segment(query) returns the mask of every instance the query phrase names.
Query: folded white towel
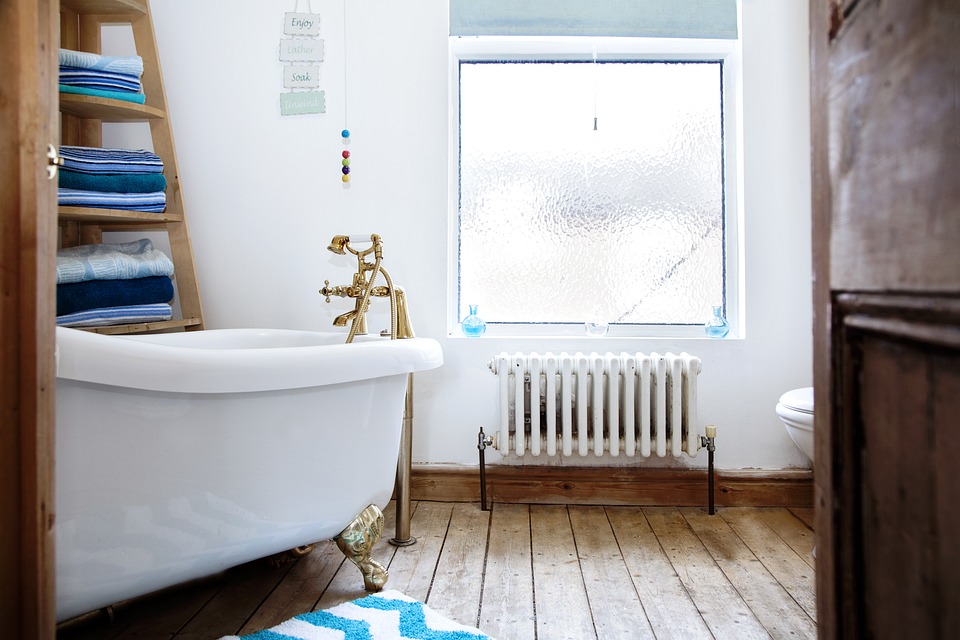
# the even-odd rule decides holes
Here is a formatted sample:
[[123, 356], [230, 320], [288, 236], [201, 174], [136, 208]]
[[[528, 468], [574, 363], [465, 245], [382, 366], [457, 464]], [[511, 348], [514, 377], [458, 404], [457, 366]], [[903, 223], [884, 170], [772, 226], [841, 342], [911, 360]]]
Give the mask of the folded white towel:
[[105, 56], [88, 52], [76, 51], [60, 48], [59, 53], [59, 65], [62, 66], [114, 72], [141, 77], [143, 73], [143, 59], [139, 56]]
[[163, 253], [155, 249], [149, 239], [145, 238], [137, 241], [117, 244], [101, 244], [83, 245], [59, 250], [57, 256], [57, 284], [77, 282], [99, 279], [127, 279], [161, 275], [172, 276], [174, 272], [174, 266], [171, 260]]

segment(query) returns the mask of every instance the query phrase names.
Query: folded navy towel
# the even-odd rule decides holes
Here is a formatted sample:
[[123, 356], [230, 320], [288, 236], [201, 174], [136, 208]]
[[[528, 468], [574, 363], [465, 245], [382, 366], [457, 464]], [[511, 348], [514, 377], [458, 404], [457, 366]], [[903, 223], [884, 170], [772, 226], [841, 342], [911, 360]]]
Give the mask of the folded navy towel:
[[168, 303], [174, 298], [174, 290], [171, 278], [167, 276], [152, 276], [132, 279], [92, 280], [82, 282], [58, 284], [56, 290], [58, 316], [98, 308], [159, 303]]
[[58, 172], [59, 187], [86, 191], [94, 191], [118, 193], [148, 193], [166, 191], [166, 178], [161, 174], [89, 174], [61, 168]]
[[138, 150], [118, 149], [61, 145], [60, 154], [64, 162], [63, 167], [75, 171], [94, 174], [143, 173], [163, 173], [163, 161], [155, 153], [142, 149]]

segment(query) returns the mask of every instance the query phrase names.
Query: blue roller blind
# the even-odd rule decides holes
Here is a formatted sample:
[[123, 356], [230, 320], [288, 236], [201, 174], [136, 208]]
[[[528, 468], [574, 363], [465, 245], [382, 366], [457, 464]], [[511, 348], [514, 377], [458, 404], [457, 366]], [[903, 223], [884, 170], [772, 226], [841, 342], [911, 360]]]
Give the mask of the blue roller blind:
[[451, 36], [495, 35], [500, 36], [586, 36], [737, 39], [737, 0], [450, 0], [450, 17], [449, 32]]

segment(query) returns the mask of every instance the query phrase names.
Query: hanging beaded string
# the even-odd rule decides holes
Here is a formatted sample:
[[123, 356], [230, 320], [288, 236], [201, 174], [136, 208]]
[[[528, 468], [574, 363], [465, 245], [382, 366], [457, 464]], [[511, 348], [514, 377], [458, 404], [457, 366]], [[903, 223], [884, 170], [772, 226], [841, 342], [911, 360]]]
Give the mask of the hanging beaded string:
[[[343, 49], [344, 71], [343, 75], [344, 97], [344, 128], [341, 132], [341, 139], [344, 147], [348, 146], [350, 142], [350, 130], [346, 128], [347, 122], [347, 13], [347, 1], [343, 0]], [[351, 154], [349, 150], [344, 148], [341, 154], [341, 179], [344, 188], [350, 188], [350, 158]]]

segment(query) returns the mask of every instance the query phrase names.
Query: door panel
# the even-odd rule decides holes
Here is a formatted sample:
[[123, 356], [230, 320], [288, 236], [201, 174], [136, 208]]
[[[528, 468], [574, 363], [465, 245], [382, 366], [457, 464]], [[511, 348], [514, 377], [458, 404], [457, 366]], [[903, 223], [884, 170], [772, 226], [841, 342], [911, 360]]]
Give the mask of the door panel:
[[960, 485], [955, 468], [960, 462], [960, 159], [960, 3], [948, 0], [811, 0], [811, 115], [813, 142], [814, 352], [815, 383], [818, 617], [820, 638], [953, 638], [960, 623], [960, 520], [957, 515]]
[[0, 7], [0, 64], [3, 70], [0, 88], [0, 264], [0, 480], [0, 626], [4, 638], [54, 638], [53, 485], [53, 430], [55, 279], [55, 183], [46, 178], [47, 143], [58, 144], [55, 93], [58, 0], [1, 0]]

